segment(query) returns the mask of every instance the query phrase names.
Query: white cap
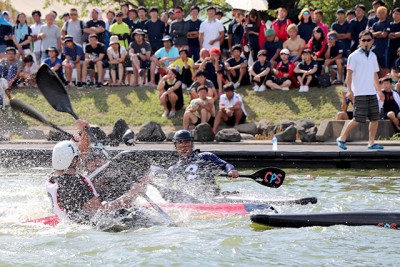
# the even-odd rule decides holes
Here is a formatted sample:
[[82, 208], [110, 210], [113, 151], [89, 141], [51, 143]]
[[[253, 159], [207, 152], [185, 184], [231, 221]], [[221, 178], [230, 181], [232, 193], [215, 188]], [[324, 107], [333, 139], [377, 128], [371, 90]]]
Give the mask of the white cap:
[[285, 48], [281, 50], [280, 53], [281, 55], [283, 53], [287, 55], [290, 55], [290, 53], [288, 49]]

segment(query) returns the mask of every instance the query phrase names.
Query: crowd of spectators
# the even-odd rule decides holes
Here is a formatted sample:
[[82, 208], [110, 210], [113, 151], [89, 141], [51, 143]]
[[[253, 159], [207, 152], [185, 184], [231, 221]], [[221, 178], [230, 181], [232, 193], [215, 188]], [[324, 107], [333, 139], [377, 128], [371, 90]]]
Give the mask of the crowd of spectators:
[[[359, 33], [365, 30], [372, 31], [374, 46], [372, 51], [377, 55], [381, 77], [392, 77], [396, 90], [400, 91], [399, 57], [400, 35], [400, 7], [389, 11], [382, 0], [374, 0], [373, 10], [369, 11], [360, 3], [351, 10], [337, 9], [336, 20], [330, 27], [324, 21], [324, 11], [311, 8], [303, 8], [298, 15], [299, 23], [292, 23], [284, 6], [276, 9], [276, 18], [270, 23], [263, 22], [257, 10], [247, 11], [232, 9], [232, 19], [225, 28], [221, 18], [223, 14], [211, 6], [206, 9], [207, 17], [204, 21], [199, 20], [200, 8], [192, 5], [187, 20], [183, 8], [179, 6], [162, 13], [155, 7], [148, 9], [142, 6], [136, 8], [125, 2], [118, 11], [106, 10], [104, 15], [99, 8], [90, 9], [90, 20], [84, 21], [79, 18], [78, 10], [74, 8], [62, 16], [63, 23], [60, 29], [55, 22], [57, 15], [54, 11], [43, 14], [37, 10], [32, 12], [33, 24], [28, 26], [26, 15], [21, 12], [10, 25], [0, 22], [0, 76], [7, 79], [9, 86], [35, 86], [35, 74], [40, 64], [47, 63], [67, 87], [82, 89], [89, 87], [100, 89], [104, 86], [135, 86], [157, 87], [164, 112], [161, 116], [171, 118], [185, 106], [183, 95], [187, 92], [192, 102], [185, 110], [184, 123], [185, 130], [192, 124], [208, 122], [216, 130], [221, 121], [236, 125], [245, 121], [247, 116], [241, 96], [234, 92], [236, 88], [247, 84], [256, 92], [262, 92], [268, 89], [286, 91], [297, 88], [301, 92], [308, 92], [311, 87], [321, 87], [323, 80], [335, 85], [343, 85], [345, 81], [347, 57], [359, 47]], [[219, 108], [214, 110], [219, 100]]]

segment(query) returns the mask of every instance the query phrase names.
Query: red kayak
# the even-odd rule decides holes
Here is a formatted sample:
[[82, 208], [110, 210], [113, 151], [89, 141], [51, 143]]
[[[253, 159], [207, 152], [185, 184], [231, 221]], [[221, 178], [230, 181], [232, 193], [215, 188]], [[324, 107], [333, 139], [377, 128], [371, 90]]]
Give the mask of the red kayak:
[[[253, 211], [260, 210], [266, 210], [271, 208], [271, 206], [267, 204], [257, 204], [251, 203], [247, 204], [239, 203], [209, 203], [205, 204], [201, 203], [166, 203], [162, 204], [157, 204], [162, 208], [174, 210], [186, 210], [198, 212], [207, 212], [216, 214], [227, 215], [233, 215], [237, 214], [241, 215], [245, 215]], [[38, 223], [50, 226], [56, 226], [59, 222], [59, 218], [55, 215], [51, 216], [25, 221], [31, 223]], [[149, 204], [146, 208], [152, 208]]]

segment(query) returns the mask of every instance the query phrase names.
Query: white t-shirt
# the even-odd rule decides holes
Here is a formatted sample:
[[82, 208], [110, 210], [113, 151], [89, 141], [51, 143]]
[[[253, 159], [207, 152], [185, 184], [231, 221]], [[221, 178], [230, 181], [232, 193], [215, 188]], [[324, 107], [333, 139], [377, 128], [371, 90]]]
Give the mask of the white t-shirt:
[[220, 43], [221, 42], [217, 41], [212, 45], [209, 44], [210, 41], [215, 39], [218, 38], [220, 32], [224, 32], [224, 27], [222, 23], [219, 20], [215, 19], [211, 22], [207, 19], [200, 24], [199, 33], [204, 33], [204, 37], [203, 41], [202, 48], [205, 48], [210, 49], [214, 47], [220, 48]]
[[[44, 24], [41, 22], [37, 23], [39, 24], [32, 24], [30, 27], [32, 31], [32, 35], [36, 35], [36, 36], [40, 33], [40, 29]], [[41, 50], [41, 40], [36, 40], [38, 41], [33, 42], [34, 49], [32, 50], [35, 52], [40, 52]]]
[[119, 52], [114, 51], [114, 49], [110, 46], [107, 50], [107, 54], [111, 53], [112, 57], [112, 59], [117, 59], [121, 57], [123, 57], [127, 55], [127, 51], [124, 46], [119, 46]]
[[375, 73], [379, 71], [379, 67], [376, 55], [371, 51], [369, 52], [369, 56], [367, 57], [364, 51], [360, 48], [351, 54], [348, 58], [347, 65], [347, 69], [353, 70], [351, 89], [353, 90], [354, 96], [371, 95], [375, 95], [377, 91], [376, 90], [374, 85]]
[[231, 107], [238, 103], [239, 101], [241, 104], [241, 108], [244, 114], [247, 116], [247, 114], [245, 110], [244, 104], [243, 103], [242, 98], [239, 94], [235, 93], [234, 93], [232, 98], [229, 100], [226, 95], [226, 94], [221, 95], [219, 103], [225, 106], [226, 107]]

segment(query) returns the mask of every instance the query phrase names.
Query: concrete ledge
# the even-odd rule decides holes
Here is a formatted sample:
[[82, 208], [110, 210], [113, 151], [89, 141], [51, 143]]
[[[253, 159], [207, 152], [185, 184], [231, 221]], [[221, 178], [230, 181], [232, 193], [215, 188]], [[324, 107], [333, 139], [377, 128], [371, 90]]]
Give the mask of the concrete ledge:
[[[323, 121], [318, 128], [318, 133], [317, 131], [316, 138], [317, 142], [325, 142], [329, 141], [331, 142], [335, 141], [338, 136], [340, 136], [343, 130], [350, 122], [349, 120], [345, 121]], [[378, 120], [378, 128], [376, 136], [376, 139], [383, 140], [388, 140], [394, 135], [395, 131], [393, 125], [390, 120]], [[365, 123], [361, 123], [352, 131], [347, 140], [349, 142], [360, 141], [364, 141], [368, 140], [368, 134], [369, 120]]]

